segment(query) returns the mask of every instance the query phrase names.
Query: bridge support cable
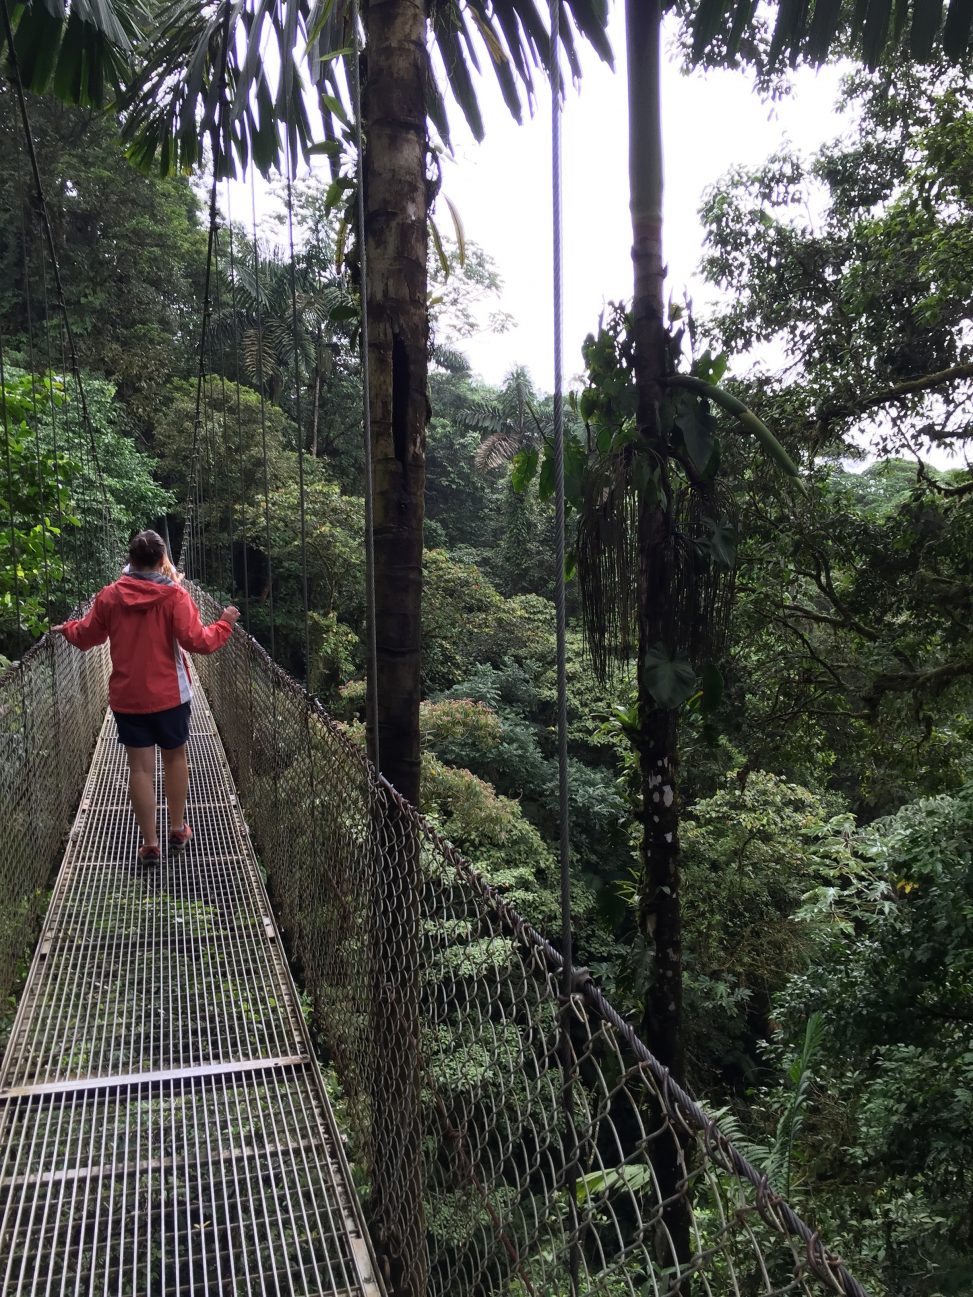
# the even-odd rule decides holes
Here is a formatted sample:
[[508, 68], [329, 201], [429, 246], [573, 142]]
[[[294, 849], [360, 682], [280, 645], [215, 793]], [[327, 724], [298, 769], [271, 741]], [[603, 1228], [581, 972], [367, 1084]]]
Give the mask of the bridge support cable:
[[[731, 1297], [866, 1296], [863, 1288], [813, 1231], [720, 1131], [718, 1123], [671, 1078], [582, 969], [570, 968], [574, 1138], [566, 1138], [560, 1027], [565, 979], [564, 958], [411, 807], [402, 801], [315, 700], [239, 630], [225, 650], [198, 663], [237, 778], [239, 792], [341, 1086], [348, 1139], [356, 1164], [373, 1188], [387, 1172], [388, 1115], [407, 1098], [409, 1077], [393, 1078], [376, 1024], [383, 1014], [400, 1016], [399, 998], [415, 990], [413, 1059], [420, 1078], [419, 1142], [424, 1231], [418, 1238], [406, 1179], [383, 1208], [381, 1251], [391, 1239], [425, 1249], [424, 1297], [479, 1297], [485, 1291], [567, 1297], [571, 1282], [567, 1258], [577, 1258], [577, 1292], [615, 1297], [694, 1297], [699, 1292]], [[662, 1195], [652, 1168], [660, 1149], [680, 1162], [678, 1193], [691, 1222], [688, 1254], [666, 1229], [672, 1200]], [[400, 948], [397, 925], [374, 920], [397, 897], [416, 908], [417, 949]], [[374, 974], [400, 959], [403, 985], [386, 985]], [[573, 1159], [575, 1210], [568, 1212], [565, 1197]], [[200, 594], [205, 615], [216, 607]]]
[[269, 608], [271, 656], [276, 656], [276, 598], [274, 580], [273, 551], [271, 535], [270, 498], [266, 409], [265, 337], [261, 285], [260, 263], [256, 211], [256, 196], [254, 170], [250, 169], [250, 198], [255, 310], [256, 320], [256, 374], [259, 405], [264, 501], [264, 523], [267, 572], [267, 595]]
[[[110, 715], [105, 720], [0, 1074], [0, 1297], [27, 1297], [70, 1288], [78, 1297], [113, 1292], [215, 1295], [288, 1292], [293, 1297], [383, 1297], [345, 1156], [209, 708], [197, 692], [189, 744], [192, 778], [188, 810], [196, 833], [188, 848], [149, 870], [134, 863], [139, 836], [128, 804], [125, 761]], [[104, 653], [81, 655], [49, 645], [104, 676]], [[33, 660], [24, 679], [31, 690], [39, 663]]]
[[364, 535], [366, 594], [367, 678], [368, 699], [366, 711], [367, 735], [370, 757], [376, 769], [382, 770], [378, 718], [379, 714], [376, 622], [374, 523], [374, 497], [370, 378], [368, 306], [366, 292], [368, 263], [367, 258], [364, 187], [364, 144], [360, 71], [361, 49], [361, 24], [359, 0], [352, 0], [351, 18], [353, 38], [349, 72], [357, 161], [356, 210], [360, 290], [360, 347], [362, 382], [362, 422], [364, 453], [365, 521]]
[[[414, 1060], [421, 1082], [418, 1167], [426, 1230], [415, 1238], [413, 1204], [398, 1194], [386, 1204], [385, 1227], [425, 1256], [424, 1297], [476, 1297], [486, 1291], [566, 1294], [565, 1256], [577, 1255], [579, 1293], [671, 1297], [710, 1292], [726, 1297], [864, 1297], [863, 1287], [652, 1055], [583, 970], [571, 969], [575, 1141], [565, 1142], [559, 1022], [564, 978], [563, 957], [387, 784], [314, 700], [238, 628], [224, 650], [198, 662], [238, 779], [238, 805], [207, 713], [198, 705], [191, 741], [190, 817], [198, 830], [187, 856], [151, 872], [133, 866], [137, 835], [127, 803], [121, 750], [105, 730], [0, 1075], [0, 1295], [47, 1292], [41, 1268], [52, 1256], [94, 1275], [96, 1291], [233, 1292], [260, 1287], [258, 1266], [273, 1257], [291, 1269], [282, 1290], [305, 1294], [334, 1261], [319, 1189], [312, 1207], [294, 1200], [333, 1139], [318, 1104], [290, 1088], [311, 1057], [240, 807], [245, 811], [341, 1090], [344, 1132], [358, 1177], [374, 1192], [398, 1096], [374, 1025], [402, 988], [379, 986], [372, 970], [415, 959]], [[79, 654], [48, 636], [0, 681], [0, 903], [7, 918], [37, 896], [104, 704], [107, 654]], [[680, 1255], [664, 1227], [668, 1207], [651, 1169], [656, 1150], [667, 1145], [682, 1159], [681, 1194], [691, 1218], [689, 1255]], [[395, 925], [374, 922], [378, 903], [400, 888], [417, 907], [415, 955], [397, 950]], [[18, 951], [6, 924], [0, 944], [0, 971], [9, 989]], [[565, 1213], [566, 1159], [577, 1155], [576, 1214]], [[60, 714], [50, 703], [54, 670], [67, 688]], [[161, 1287], [132, 1265], [165, 1267]], [[341, 1193], [328, 1218], [357, 1211]], [[290, 1196], [278, 1203], [269, 1187], [280, 1181]], [[217, 608], [198, 591], [207, 620]], [[60, 742], [63, 773], [49, 755]]]
[[578, 1297], [580, 1264], [577, 1218], [578, 1155], [574, 1108], [575, 1062], [572, 1035], [573, 1008], [571, 971], [573, 967], [571, 882], [570, 792], [569, 788], [566, 621], [566, 523], [564, 454], [563, 388], [562, 132], [562, 97], [560, 32], [561, 0], [550, 0], [550, 45], [549, 78], [552, 106], [551, 110], [553, 299], [552, 308], [554, 379], [553, 412], [556, 560], [556, 668], [561, 949], [563, 962], [559, 1049], [562, 1071], [562, 1098], [565, 1128], [565, 1185], [568, 1219], [566, 1229], [568, 1242], [567, 1265], [570, 1297]]

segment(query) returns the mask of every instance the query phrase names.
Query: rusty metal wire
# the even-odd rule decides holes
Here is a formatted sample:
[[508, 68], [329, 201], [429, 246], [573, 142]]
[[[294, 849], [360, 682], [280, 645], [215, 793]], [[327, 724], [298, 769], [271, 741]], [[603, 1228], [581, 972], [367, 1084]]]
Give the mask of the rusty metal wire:
[[[578, 1292], [606, 1297], [709, 1297], [839, 1293], [864, 1297], [863, 1288], [665, 1071], [581, 969], [574, 972], [570, 999], [574, 1120], [568, 1124], [561, 1104], [563, 1065], [557, 1046], [562, 974], [560, 954], [375, 774], [359, 747], [239, 628], [225, 650], [198, 663], [274, 899], [343, 1091], [342, 1110], [353, 1159], [367, 1173], [366, 1208], [391, 1292], [470, 1297], [491, 1293], [564, 1297], [572, 1291], [568, 1256], [579, 1257]], [[571, 1166], [576, 1165], [575, 1212], [566, 1211]], [[210, 596], [197, 592], [205, 616], [217, 612]]]
[[44, 907], [44, 894], [60, 856], [68, 826], [83, 784], [88, 763], [106, 709], [109, 662], [106, 647], [81, 655], [58, 636], [47, 636], [0, 676], [0, 939], [0, 1004], [6, 1003], [18, 979]]

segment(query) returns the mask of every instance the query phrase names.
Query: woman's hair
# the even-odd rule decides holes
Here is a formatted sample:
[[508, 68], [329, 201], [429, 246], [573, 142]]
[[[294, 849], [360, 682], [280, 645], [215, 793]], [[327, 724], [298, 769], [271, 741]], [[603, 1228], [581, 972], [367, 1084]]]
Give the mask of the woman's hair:
[[155, 568], [166, 554], [166, 546], [161, 536], [153, 530], [147, 530], [139, 533], [131, 540], [129, 547], [129, 561], [133, 567], [141, 569]]

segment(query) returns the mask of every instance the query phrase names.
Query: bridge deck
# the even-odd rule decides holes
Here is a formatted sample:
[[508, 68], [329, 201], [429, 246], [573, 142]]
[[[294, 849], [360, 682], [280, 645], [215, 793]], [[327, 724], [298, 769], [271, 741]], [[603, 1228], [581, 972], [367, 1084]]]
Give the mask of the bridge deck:
[[197, 688], [189, 750], [191, 781], [188, 816], [196, 835], [183, 855], [164, 854], [160, 867], [137, 866], [138, 836], [128, 803], [126, 763], [109, 714], [102, 731], [0, 1074], [0, 1297], [28, 1294], [179, 1294], [352, 1295], [381, 1296], [351, 1179], [220, 741], [202, 692]]

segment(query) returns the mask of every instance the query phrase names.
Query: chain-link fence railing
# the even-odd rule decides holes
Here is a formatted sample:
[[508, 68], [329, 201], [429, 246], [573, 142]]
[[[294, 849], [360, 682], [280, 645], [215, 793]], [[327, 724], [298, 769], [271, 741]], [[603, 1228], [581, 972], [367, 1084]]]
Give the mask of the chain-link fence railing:
[[[343, 1118], [391, 1291], [411, 1297], [569, 1296], [632, 1297], [863, 1293], [861, 1287], [666, 1073], [582, 971], [565, 1003], [559, 955], [423, 819], [376, 776], [360, 750], [254, 642], [237, 630], [227, 648], [197, 663], [231, 760], [253, 836], [341, 1085]], [[200, 594], [205, 614], [216, 615], [216, 605]]]
[[92, 748], [105, 715], [109, 660], [106, 646], [81, 655], [58, 635], [47, 635], [0, 676], [0, 1004], [8, 1000], [36, 932], [46, 888], [63, 849], [64, 839], [84, 781]]

